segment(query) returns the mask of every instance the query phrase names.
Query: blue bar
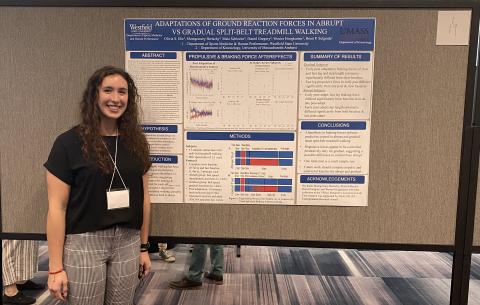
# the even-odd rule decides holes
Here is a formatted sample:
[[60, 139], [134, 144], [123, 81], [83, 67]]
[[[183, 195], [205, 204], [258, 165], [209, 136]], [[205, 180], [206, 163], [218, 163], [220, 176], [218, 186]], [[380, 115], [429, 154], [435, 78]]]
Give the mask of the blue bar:
[[278, 185], [292, 185], [292, 179], [278, 179]]
[[176, 52], [131, 52], [130, 54], [130, 58], [135, 59], [175, 59], [178, 57], [177, 56]]
[[255, 158], [278, 158], [278, 151], [247, 151], [248, 157]]
[[124, 23], [125, 47], [127, 51], [207, 51], [211, 52], [230, 51], [276, 52], [281, 51], [295, 52], [302, 51], [373, 51], [375, 43], [375, 18], [287, 18], [281, 19], [271, 18], [267, 19], [237, 18], [235, 19], [126, 19]]
[[235, 161], [235, 165], [241, 165], [241, 159], [236, 158]]
[[366, 130], [366, 121], [301, 121], [301, 130]]
[[280, 159], [279, 162], [279, 166], [292, 166], [293, 164], [293, 160], [291, 159]]
[[241, 151], [235, 151], [235, 157], [239, 158], [240, 156], [241, 158]]
[[142, 126], [144, 133], [177, 133], [178, 131], [178, 126], [176, 125], [142, 125]]
[[243, 53], [237, 52], [233, 53], [221, 52], [223, 53], [197, 52], [187, 52], [186, 55], [186, 61], [296, 61], [296, 53], [292, 52], [274, 53], [270, 52], [260, 53], [253, 53], [249, 52]]
[[[276, 192], [292, 192], [292, 186], [278, 186]], [[252, 186], [246, 185], [244, 189], [244, 192], [254, 192], [254, 190], [255, 186]], [[238, 192], [240, 192], [241, 191], [241, 187], [238, 185], [235, 186], [235, 191]]]
[[278, 192], [292, 192], [292, 187], [290, 186], [279, 186], [278, 188]]
[[263, 178], [245, 178], [245, 184], [256, 185], [264, 185], [265, 183], [265, 179]]
[[151, 162], [155, 164], [177, 164], [178, 162], [178, 156], [159, 155], [151, 155], [150, 158]]
[[[245, 180], [244, 184], [247, 185], [271, 185], [269, 186], [282, 185], [291, 186], [293, 182], [292, 179], [286, 179], [266, 178], [244, 178]], [[234, 181], [235, 184], [241, 184], [241, 179], [243, 178], [235, 178]]]
[[250, 165], [250, 159], [245, 159], [245, 165]]
[[279, 157], [282, 158], [293, 158], [293, 151], [280, 151], [279, 153]]
[[195, 132], [187, 132], [187, 140], [221, 140], [244, 141], [294, 141], [295, 138], [294, 133], [275, 133], [253, 132]]
[[365, 176], [346, 176], [338, 175], [340, 176], [330, 175], [301, 175], [300, 178], [300, 182], [302, 183], [306, 183], [329, 184], [364, 184], [365, 182]]
[[370, 53], [349, 53], [341, 52], [343, 53], [335, 52], [323, 52], [321, 53], [304, 53], [304, 61], [370, 61]]
[[264, 179], [264, 185], [277, 185], [278, 183], [278, 179]]

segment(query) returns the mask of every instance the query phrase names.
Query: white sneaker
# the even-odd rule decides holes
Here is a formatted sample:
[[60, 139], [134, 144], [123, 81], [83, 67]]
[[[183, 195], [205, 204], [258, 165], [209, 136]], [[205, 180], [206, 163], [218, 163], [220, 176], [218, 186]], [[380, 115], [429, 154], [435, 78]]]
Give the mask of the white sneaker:
[[159, 251], [159, 255], [160, 259], [164, 260], [166, 262], [171, 263], [175, 262], [176, 258], [166, 250], [164, 249], [160, 249]]

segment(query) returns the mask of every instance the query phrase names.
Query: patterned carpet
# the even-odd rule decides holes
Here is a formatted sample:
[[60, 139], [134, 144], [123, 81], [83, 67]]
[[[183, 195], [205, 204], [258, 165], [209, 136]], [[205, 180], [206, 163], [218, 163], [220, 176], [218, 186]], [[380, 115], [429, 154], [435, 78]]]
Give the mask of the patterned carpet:
[[[179, 245], [172, 251], [177, 259], [175, 263], [167, 263], [159, 259], [158, 254], [152, 254], [153, 272], [142, 280], [137, 290], [135, 301], [136, 305], [197, 305], [201, 304], [216, 305], [354, 305], [449, 305], [449, 300], [452, 257], [449, 253], [421, 252], [288, 248], [275, 247], [241, 246], [241, 258], [236, 257], [236, 248], [228, 245], [225, 250], [225, 268], [224, 285], [220, 286], [204, 281], [203, 289], [197, 290], [179, 291], [168, 288], [168, 282], [181, 279], [188, 266], [189, 246]], [[480, 255], [474, 255], [471, 274], [469, 305], [480, 305]], [[39, 272], [34, 280], [38, 282], [46, 282], [48, 262], [46, 245], [40, 248]], [[47, 290], [37, 294], [37, 304], [50, 305], [63, 303], [51, 299]]]

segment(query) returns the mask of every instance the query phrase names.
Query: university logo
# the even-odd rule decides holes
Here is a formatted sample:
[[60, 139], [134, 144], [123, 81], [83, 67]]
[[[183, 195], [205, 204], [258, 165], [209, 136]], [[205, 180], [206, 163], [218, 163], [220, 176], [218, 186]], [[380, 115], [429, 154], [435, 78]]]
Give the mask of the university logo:
[[368, 41], [369, 39], [369, 30], [368, 28], [360, 27], [344, 27], [340, 28], [340, 38], [341, 40], [350, 41]]
[[148, 33], [152, 32], [153, 28], [153, 24], [129, 24], [131, 32], [134, 33]]

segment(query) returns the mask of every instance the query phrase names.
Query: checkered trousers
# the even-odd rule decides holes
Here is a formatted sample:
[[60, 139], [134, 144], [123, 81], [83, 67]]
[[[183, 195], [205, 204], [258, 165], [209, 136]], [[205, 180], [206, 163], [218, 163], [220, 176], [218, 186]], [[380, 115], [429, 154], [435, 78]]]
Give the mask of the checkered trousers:
[[3, 285], [5, 286], [30, 279], [34, 278], [34, 274], [38, 268], [37, 262], [38, 260], [38, 242], [30, 240], [2, 240], [2, 275]]
[[68, 278], [68, 305], [132, 305], [135, 291], [138, 281], [140, 245], [140, 235], [138, 230], [123, 228], [118, 226], [109, 229], [79, 234], [70, 234], [66, 236], [63, 261]]

